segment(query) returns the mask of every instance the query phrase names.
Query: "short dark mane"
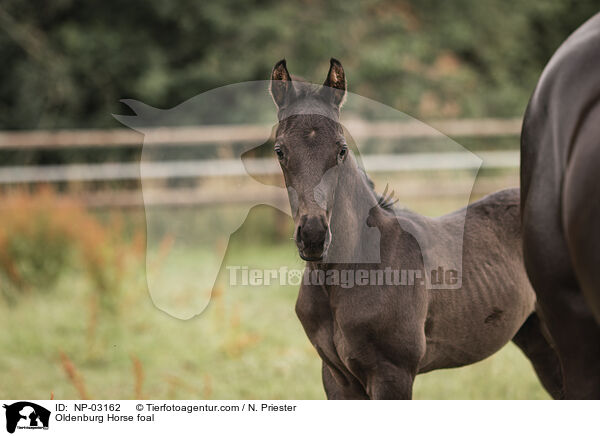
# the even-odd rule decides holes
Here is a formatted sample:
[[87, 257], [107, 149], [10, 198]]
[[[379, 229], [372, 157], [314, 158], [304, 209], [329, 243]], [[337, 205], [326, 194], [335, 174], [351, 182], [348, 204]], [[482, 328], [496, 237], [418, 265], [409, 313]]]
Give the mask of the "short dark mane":
[[394, 198], [394, 191], [387, 193], [388, 188], [387, 185], [382, 195], [377, 193], [375, 189], [375, 184], [362, 167], [359, 167], [360, 171], [364, 178], [367, 184], [370, 188], [376, 197], [378, 201], [377, 205], [384, 210], [389, 211], [394, 211], [394, 206], [399, 200]]

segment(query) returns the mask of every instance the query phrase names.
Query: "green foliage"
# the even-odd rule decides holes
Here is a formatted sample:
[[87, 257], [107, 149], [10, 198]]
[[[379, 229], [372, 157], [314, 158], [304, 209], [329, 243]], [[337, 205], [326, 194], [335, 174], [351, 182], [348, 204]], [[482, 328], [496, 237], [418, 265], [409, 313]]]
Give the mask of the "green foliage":
[[419, 117], [490, 116], [520, 116], [544, 65], [565, 37], [598, 10], [598, 1], [549, 0], [543, 2], [504, 0], [441, 2], [437, 1], [345, 0], [286, 2], [267, 0], [227, 0], [216, 2], [142, 0], [89, 2], [84, 5], [73, 0], [24, 2], [5, 0], [0, 7], [0, 57], [5, 60], [0, 76], [0, 126], [5, 129], [115, 126], [110, 114], [123, 111], [118, 102], [121, 97], [138, 99], [160, 108], [171, 107], [199, 93], [228, 83], [266, 79], [274, 62], [286, 56], [293, 73], [321, 82], [330, 55], [339, 58], [347, 69], [351, 90]]

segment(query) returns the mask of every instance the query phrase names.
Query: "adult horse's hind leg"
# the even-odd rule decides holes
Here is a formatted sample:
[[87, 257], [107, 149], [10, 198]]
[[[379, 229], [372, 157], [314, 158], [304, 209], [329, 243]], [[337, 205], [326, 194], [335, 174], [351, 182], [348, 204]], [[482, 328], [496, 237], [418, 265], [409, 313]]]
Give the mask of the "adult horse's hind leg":
[[562, 219], [565, 230], [565, 237], [577, 281], [591, 311], [600, 326], [600, 175], [598, 168], [600, 161], [600, 104], [596, 104], [586, 115], [585, 121], [581, 125], [574, 142], [565, 175], [562, 196]]
[[564, 395], [562, 383], [562, 373], [559, 359], [555, 350], [546, 337], [543, 332], [543, 325], [537, 313], [533, 312], [525, 322], [512, 340], [523, 352], [531, 362], [540, 381], [549, 394], [555, 399], [562, 399]]
[[521, 186], [527, 198], [523, 206], [523, 235], [524, 259], [529, 279], [537, 295], [538, 310], [550, 334], [560, 359], [563, 376], [564, 395], [566, 399], [600, 399], [600, 327], [595, 320], [580, 289], [573, 271], [567, 243], [564, 237], [559, 194], [555, 190], [555, 184], [544, 182], [545, 178], [534, 175], [530, 179], [529, 188]]

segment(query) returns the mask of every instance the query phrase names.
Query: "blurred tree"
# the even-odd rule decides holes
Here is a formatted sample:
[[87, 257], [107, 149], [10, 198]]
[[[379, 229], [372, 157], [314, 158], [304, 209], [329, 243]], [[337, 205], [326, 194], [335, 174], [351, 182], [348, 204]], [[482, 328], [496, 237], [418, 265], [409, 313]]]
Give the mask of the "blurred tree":
[[124, 111], [117, 101], [121, 98], [135, 98], [161, 108], [171, 107], [205, 90], [235, 82], [266, 79], [274, 62], [286, 56], [293, 72], [319, 83], [324, 77], [314, 77], [314, 71], [324, 72], [330, 55], [339, 58], [346, 67], [352, 91], [396, 107], [416, 117], [520, 116], [545, 63], [567, 35], [600, 9], [600, 1], [548, 0], [543, 2], [504, 0], [438, 2], [433, 0], [342, 0], [284, 2], [269, 0], [223, 0], [216, 2], [142, 0], [77, 2], [73, 0], [33, 1], [5, 0], [0, 4], [0, 58], [5, 61], [0, 73], [0, 129], [116, 126], [110, 114]]

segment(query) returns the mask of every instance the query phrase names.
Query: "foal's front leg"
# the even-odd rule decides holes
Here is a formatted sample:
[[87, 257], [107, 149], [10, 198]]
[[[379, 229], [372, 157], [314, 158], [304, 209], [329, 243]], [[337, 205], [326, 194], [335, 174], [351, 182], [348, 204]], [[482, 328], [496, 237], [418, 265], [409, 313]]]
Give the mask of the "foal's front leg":
[[[336, 314], [338, 322], [336, 326], [343, 350], [342, 358], [345, 365], [364, 387], [369, 399], [411, 399], [413, 383], [421, 360], [425, 352], [426, 343], [422, 320], [425, 316], [425, 310], [418, 310], [423, 307], [419, 300], [396, 301], [388, 295], [371, 292], [368, 296], [357, 290], [354, 295], [350, 295], [338, 303]], [[354, 297], [370, 303], [358, 306]], [[411, 311], [402, 310], [402, 307], [411, 307]]]
[[347, 384], [340, 384], [334, 377], [332, 373], [333, 370], [323, 361], [322, 370], [322, 378], [325, 391], [328, 400], [367, 400], [369, 399], [363, 387], [358, 380], [352, 377], [347, 377]]
[[367, 382], [367, 392], [370, 399], [377, 400], [389, 399], [408, 400], [412, 399], [412, 391], [416, 369], [406, 367], [386, 361], [378, 363], [369, 373], [366, 378]]
[[325, 391], [328, 399], [369, 399], [362, 385], [353, 375], [349, 373], [340, 360], [333, 339], [333, 327], [334, 323], [328, 297], [324, 289], [318, 286], [308, 285], [304, 282], [301, 286], [296, 305], [296, 312], [304, 328], [306, 333], [322, 360], [322, 379]]

